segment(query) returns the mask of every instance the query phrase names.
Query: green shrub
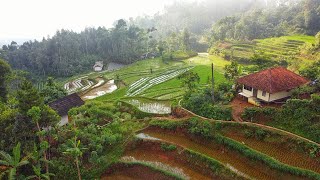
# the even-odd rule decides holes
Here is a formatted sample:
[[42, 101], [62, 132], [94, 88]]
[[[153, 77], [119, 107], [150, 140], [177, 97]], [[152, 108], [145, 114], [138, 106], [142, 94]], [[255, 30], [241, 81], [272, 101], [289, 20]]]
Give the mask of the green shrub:
[[161, 149], [165, 151], [173, 151], [177, 149], [177, 147], [175, 145], [163, 143], [161, 145]]
[[174, 51], [172, 52], [164, 53], [162, 57], [162, 60], [166, 61], [171, 60], [182, 60], [187, 59], [191, 57], [197, 56], [197, 53], [192, 51]]
[[151, 122], [150, 120], [150, 125], [153, 126], [157, 126], [163, 129], [168, 129], [173, 130], [180, 126], [182, 123], [177, 121], [161, 120], [152, 120]]
[[246, 129], [244, 132], [246, 138], [249, 138], [254, 136], [254, 132], [252, 130]]
[[256, 134], [257, 139], [262, 140], [266, 137], [268, 133], [262, 129], [259, 129], [255, 131], [255, 136]]
[[274, 119], [275, 116], [277, 112], [278, 112], [276, 108], [270, 107], [266, 107], [262, 108], [258, 107], [247, 107], [241, 115], [243, 119], [248, 120], [252, 122], [255, 122], [259, 120], [257, 119], [259, 116], [263, 116], [268, 118], [270, 119]]
[[204, 121], [197, 118], [191, 118], [188, 122], [188, 130], [191, 134], [200, 135], [204, 137], [208, 138], [212, 136], [212, 130], [213, 128], [211, 123], [206, 120]]

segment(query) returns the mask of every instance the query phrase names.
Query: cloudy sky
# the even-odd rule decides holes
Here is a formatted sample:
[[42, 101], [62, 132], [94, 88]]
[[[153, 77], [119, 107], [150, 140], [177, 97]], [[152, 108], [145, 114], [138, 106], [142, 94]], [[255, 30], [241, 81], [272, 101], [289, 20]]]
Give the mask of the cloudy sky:
[[[176, 0], [0, 0], [0, 8], [1, 22], [0, 29], [0, 39], [41, 39], [55, 33], [57, 29], [71, 29], [75, 31], [80, 31], [87, 27], [93, 27], [102, 26], [111, 27], [114, 21], [121, 18], [128, 18], [146, 14], [151, 15], [162, 10], [164, 6], [172, 3]], [[178, 0], [181, 1], [196, 1], [194, 0]]]

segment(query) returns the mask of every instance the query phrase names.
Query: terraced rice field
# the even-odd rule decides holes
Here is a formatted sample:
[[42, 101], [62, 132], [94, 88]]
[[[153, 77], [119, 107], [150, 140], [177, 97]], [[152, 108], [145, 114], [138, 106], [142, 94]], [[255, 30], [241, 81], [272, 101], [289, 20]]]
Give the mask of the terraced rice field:
[[[159, 148], [156, 144], [148, 145], [148, 143], [140, 143], [136, 148], [126, 151], [124, 155], [126, 157], [131, 157], [137, 160], [142, 161], [152, 162], [164, 164], [180, 174], [184, 174], [185, 179], [200, 180], [221, 179], [217, 177], [214, 178], [208, 174], [201, 172], [194, 164], [185, 162], [182, 157], [178, 157], [182, 155], [180, 155], [176, 152], [164, 151]], [[204, 166], [203, 169], [205, 168]]]
[[145, 112], [155, 114], [170, 114], [171, 112], [171, 103], [168, 101], [154, 101], [146, 99], [138, 98], [133, 98], [131, 99], [126, 99], [122, 100], [136, 107], [143, 112]]
[[66, 82], [68, 83], [64, 84], [64, 89], [68, 92], [66, 93], [71, 94], [78, 91], [84, 91], [88, 89], [92, 86], [93, 86], [94, 82], [87, 80], [88, 76], [83, 76], [85, 77], [82, 77], [70, 82]]
[[174, 78], [183, 73], [193, 68], [191, 67], [186, 67], [188, 68], [184, 68], [172, 70], [167, 71], [157, 76], [153, 77], [144, 77], [135, 82], [130, 85], [128, 90], [126, 96], [136, 96], [140, 94], [149, 88], [158, 84], [160, 84]]
[[[277, 60], [286, 59], [287, 59], [291, 60], [293, 56], [294, 57], [301, 58], [299, 57], [300, 51], [300, 47], [308, 43], [314, 43], [314, 37], [310, 36], [284, 36], [282, 37], [277, 38], [259, 39], [255, 40], [251, 43], [236, 43], [230, 42], [233, 44], [232, 45], [231, 49], [226, 49], [227, 54], [231, 56], [236, 59], [249, 59], [253, 56], [255, 52], [257, 52], [261, 51], [273, 58]], [[302, 57], [301, 60], [305, 60]]]
[[247, 146], [258, 151], [268, 155], [278, 160], [283, 163], [293, 166], [299, 167], [304, 169], [308, 169], [320, 173], [320, 158], [312, 158], [308, 153], [310, 152], [302, 152], [302, 150], [298, 150], [289, 143], [282, 137], [275, 135], [270, 136], [264, 140], [260, 140], [254, 137], [246, 137], [243, 131], [239, 131], [239, 127], [227, 127], [222, 131], [223, 135], [230, 138], [243, 143]]
[[171, 131], [155, 131], [151, 129], [147, 129], [142, 132], [151, 137], [157, 138], [163, 140], [167, 142], [173, 143], [200, 153], [215, 159], [221, 162], [225, 165], [244, 176], [249, 177], [255, 179], [292, 179], [290, 180], [296, 179], [300, 179], [302, 178], [287, 173], [283, 173], [273, 169], [268, 168], [263, 164], [259, 162], [255, 161], [243, 156], [242, 155], [223, 146], [216, 144], [208, 143], [203, 141], [202, 143], [200, 142], [194, 141], [182, 134]]

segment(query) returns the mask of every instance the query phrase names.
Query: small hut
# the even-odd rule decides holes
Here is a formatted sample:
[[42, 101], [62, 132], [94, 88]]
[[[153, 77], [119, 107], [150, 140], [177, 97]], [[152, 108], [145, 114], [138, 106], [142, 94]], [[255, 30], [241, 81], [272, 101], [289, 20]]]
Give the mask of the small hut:
[[59, 123], [60, 126], [62, 126], [68, 123], [68, 111], [73, 108], [76, 107], [78, 107], [84, 104], [84, 101], [75, 93], [74, 92], [73, 94], [66, 96], [48, 104], [54, 110], [61, 116], [61, 120]]
[[104, 64], [103, 66], [103, 61], [99, 61], [95, 62], [95, 65], [93, 66], [93, 70], [96, 72], [98, 72], [102, 71]]

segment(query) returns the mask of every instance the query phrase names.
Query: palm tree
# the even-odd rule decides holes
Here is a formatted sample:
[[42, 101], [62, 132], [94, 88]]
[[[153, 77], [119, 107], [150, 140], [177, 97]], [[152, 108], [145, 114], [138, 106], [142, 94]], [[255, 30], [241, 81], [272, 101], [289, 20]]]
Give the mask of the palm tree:
[[28, 158], [28, 157], [21, 158], [21, 149], [20, 151], [21, 144], [19, 143], [13, 148], [12, 152], [12, 156], [9, 154], [3, 151], [0, 151], [0, 155], [2, 159], [0, 161], [0, 165], [3, 165], [7, 167], [7, 170], [6, 170], [0, 174], [0, 179], [7, 174], [9, 180], [14, 180], [17, 174], [17, 172], [18, 168], [25, 165], [29, 163]]

